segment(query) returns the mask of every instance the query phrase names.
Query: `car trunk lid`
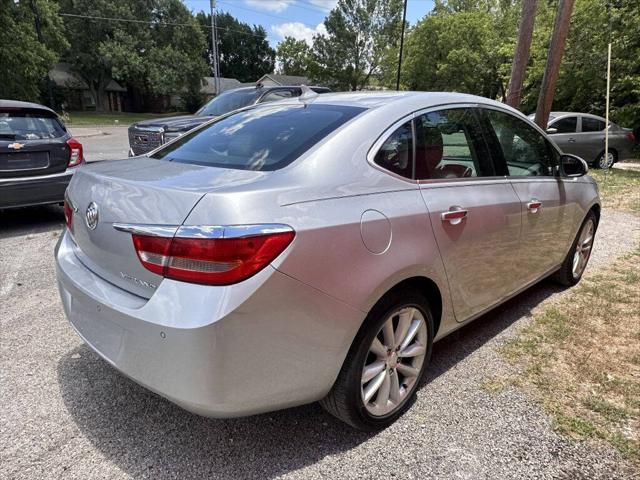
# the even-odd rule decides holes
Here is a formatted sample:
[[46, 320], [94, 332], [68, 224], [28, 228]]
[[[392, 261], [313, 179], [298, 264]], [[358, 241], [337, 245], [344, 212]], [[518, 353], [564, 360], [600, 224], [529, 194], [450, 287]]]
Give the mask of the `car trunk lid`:
[[[139, 225], [172, 228], [181, 225], [194, 207], [205, 194], [211, 191], [256, 181], [268, 174], [260, 172], [223, 169], [170, 162], [142, 157], [128, 160], [105, 162], [83, 166], [75, 174], [68, 191], [69, 200], [74, 205], [73, 234], [78, 258], [92, 271], [106, 280], [130, 292], [149, 299], [162, 281], [162, 277], [144, 268], [137, 256], [130, 233], [114, 228], [116, 224]], [[98, 210], [98, 223], [93, 229], [87, 219], [87, 210], [92, 203]]]

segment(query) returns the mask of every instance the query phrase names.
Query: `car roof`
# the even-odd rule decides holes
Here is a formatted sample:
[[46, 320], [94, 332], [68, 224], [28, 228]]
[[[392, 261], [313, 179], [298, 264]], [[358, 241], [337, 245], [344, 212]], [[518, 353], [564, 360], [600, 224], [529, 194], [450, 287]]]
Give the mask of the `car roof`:
[[30, 102], [26, 102], [14, 100], [6, 100], [0, 99], [0, 109], [6, 108], [9, 109], [23, 109], [40, 110], [45, 111], [56, 116], [58, 115], [51, 109], [45, 106], [38, 104]]
[[[350, 106], [354, 106], [369, 109], [375, 109], [395, 106], [397, 110], [414, 111], [441, 105], [458, 104], [465, 104], [493, 106], [510, 111], [524, 117], [521, 112], [503, 103], [483, 97], [455, 92], [429, 92], [407, 91], [360, 91], [356, 92], [340, 92], [326, 93], [313, 98], [312, 103]], [[290, 102], [301, 101], [300, 97], [287, 101]]]
[[[240, 91], [264, 91], [285, 88], [301, 88], [301, 85], [270, 85], [266, 86], [262, 85], [260, 86], [248, 86], [235, 88], [227, 90], [221, 93], [235, 92]], [[327, 87], [313, 85], [310, 85], [307, 87], [312, 88], [324, 89], [331, 90]]]

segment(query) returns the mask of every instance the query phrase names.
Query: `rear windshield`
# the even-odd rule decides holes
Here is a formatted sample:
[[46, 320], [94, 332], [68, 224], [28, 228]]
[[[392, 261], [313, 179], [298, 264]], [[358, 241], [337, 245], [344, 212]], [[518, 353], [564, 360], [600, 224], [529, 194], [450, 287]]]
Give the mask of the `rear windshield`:
[[43, 112], [34, 111], [6, 110], [0, 110], [0, 140], [31, 140], [59, 138], [65, 134], [65, 130], [57, 119], [50, 116]]
[[221, 94], [202, 107], [197, 113], [197, 115], [204, 116], [220, 116], [230, 112], [247, 106], [251, 104], [259, 97], [262, 92], [260, 89], [249, 89], [247, 90], [242, 90], [227, 92]]
[[360, 107], [319, 104], [293, 105], [273, 105], [256, 107], [229, 115], [203, 128], [187, 134], [153, 154], [152, 158], [185, 163], [235, 169], [265, 171], [277, 170], [289, 164], [334, 130], [366, 109]]

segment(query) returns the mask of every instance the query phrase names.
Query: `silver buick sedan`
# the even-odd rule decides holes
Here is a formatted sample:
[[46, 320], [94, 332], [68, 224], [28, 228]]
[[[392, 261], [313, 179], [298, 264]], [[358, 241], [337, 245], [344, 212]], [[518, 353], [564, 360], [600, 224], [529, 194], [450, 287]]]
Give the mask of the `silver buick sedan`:
[[307, 94], [289, 101], [246, 108], [211, 121], [141, 158], [81, 166], [68, 188], [65, 209], [67, 227], [56, 248], [57, 275], [65, 313], [81, 338], [111, 365], [140, 384], [194, 413], [216, 417], [249, 415], [318, 401], [336, 417], [362, 430], [383, 429], [408, 409], [428, 366], [433, 343], [549, 275], [568, 287], [579, 281], [588, 261], [600, 215], [598, 191], [581, 158], [562, 154], [544, 133], [518, 111], [484, 98], [453, 93], [377, 92], [321, 95]]

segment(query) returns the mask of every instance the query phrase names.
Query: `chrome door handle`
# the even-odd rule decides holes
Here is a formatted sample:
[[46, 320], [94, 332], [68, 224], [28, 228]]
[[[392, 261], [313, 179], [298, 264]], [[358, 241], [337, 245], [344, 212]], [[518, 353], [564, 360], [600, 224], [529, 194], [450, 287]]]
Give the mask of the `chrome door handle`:
[[543, 205], [541, 201], [535, 200], [531, 200], [531, 201], [527, 203], [527, 207], [531, 213], [537, 213], [542, 206]]
[[574, 143], [576, 142], [575, 138], [569, 138], [568, 141], [570, 143]]
[[451, 207], [455, 208], [447, 212], [444, 212], [440, 215], [443, 222], [448, 222], [452, 225], [456, 225], [461, 223], [468, 215], [468, 211], [460, 208], [461, 207]]

